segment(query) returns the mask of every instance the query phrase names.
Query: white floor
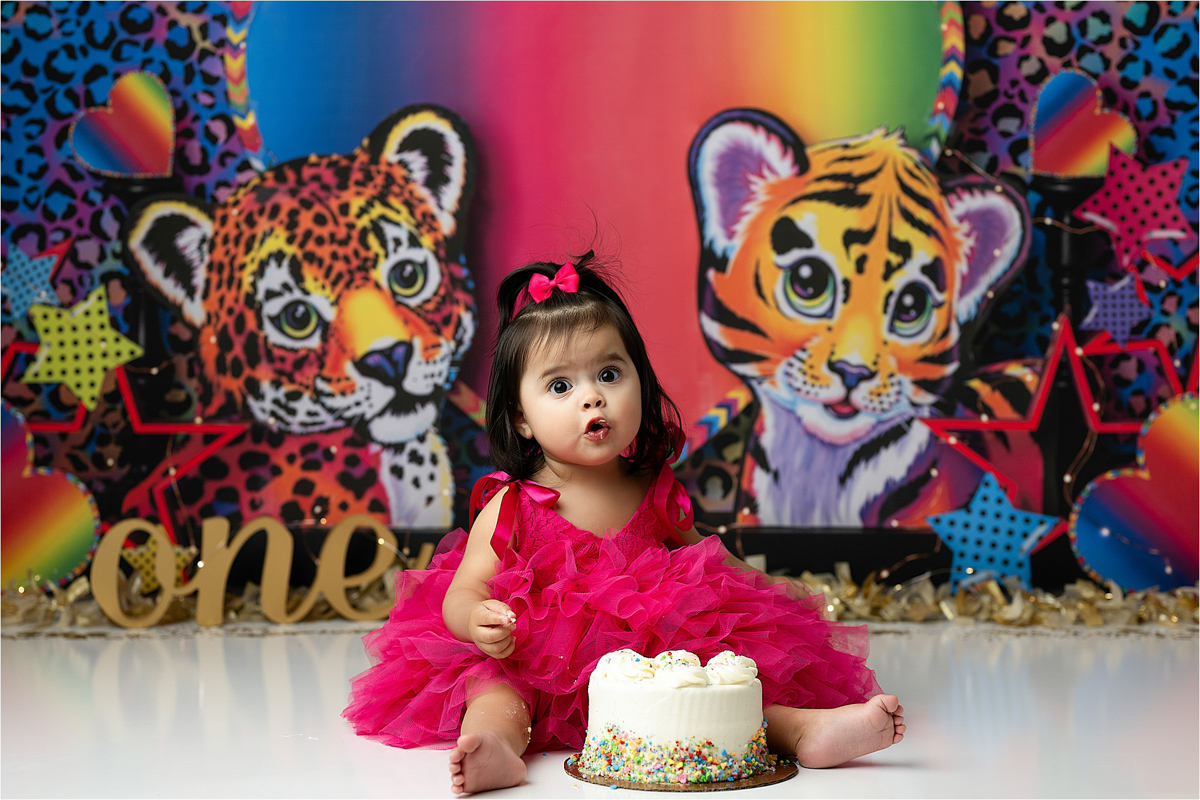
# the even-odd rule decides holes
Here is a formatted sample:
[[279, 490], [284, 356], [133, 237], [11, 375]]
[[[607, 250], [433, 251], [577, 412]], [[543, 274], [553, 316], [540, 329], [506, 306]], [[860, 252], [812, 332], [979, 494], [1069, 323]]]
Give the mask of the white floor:
[[[99, 631], [89, 635], [30, 635], [5, 628], [0, 644], [2, 735], [0, 747], [0, 796], [13, 797], [450, 797], [445, 751], [400, 751], [356, 737], [340, 717], [350, 677], [368, 666], [360, 644], [361, 624], [323, 623], [285, 628], [268, 625], [207, 629], [182, 624], [144, 632]], [[759, 798], [806, 797], [1200, 797], [1200, 654], [1196, 629], [1054, 632], [930, 624], [873, 626], [871, 663], [885, 688], [901, 696], [910, 733], [900, 745], [838, 769], [806, 770], [787, 782], [740, 793]], [[529, 754], [527, 783], [486, 797], [634, 797], [648, 794], [576, 782], [563, 772], [564, 751]]]

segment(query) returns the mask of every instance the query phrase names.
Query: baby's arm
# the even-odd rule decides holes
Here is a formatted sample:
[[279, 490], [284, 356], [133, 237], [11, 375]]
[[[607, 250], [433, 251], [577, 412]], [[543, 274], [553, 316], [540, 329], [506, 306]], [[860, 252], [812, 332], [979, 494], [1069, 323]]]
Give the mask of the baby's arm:
[[491, 598], [487, 583], [495, 575], [496, 555], [492, 548], [491, 540], [496, 528], [501, 498], [510, 489], [506, 487], [496, 494], [482, 509], [471, 528], [463, 559], [456, 571], [444, 600], [442, 610], [443, 618], [449, 630], [460, 640], [474, 643], [487, 655], [499, 658], [508, 656], [516, 645], [513, 636], [516, 620], [512, 611], [505, 603]]

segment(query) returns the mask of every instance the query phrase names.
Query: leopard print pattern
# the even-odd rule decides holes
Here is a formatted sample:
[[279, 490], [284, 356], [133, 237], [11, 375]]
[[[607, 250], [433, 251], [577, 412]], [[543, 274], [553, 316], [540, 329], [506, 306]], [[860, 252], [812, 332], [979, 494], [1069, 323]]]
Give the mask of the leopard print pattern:
[[993, 174], [1029, 168], [1029, 126], [1032, 107], [1041, 84], [1065, 69], [1078, 69], [1098, 81], [1106, 107], [1129, 117], [1138, 132], [1139, 157], [1152, 164], [1188, 156], [1192, 166], [1181, 193], [1185, 215], [1195, 225], [1197, 218], [1196, 129], [1199, 116], [1197, 100], [1197, 4], [1193, 2], [1070, 3], [964, 2], [965, 73], [951, 146], [964, 152], [981, 168]]
[[[169, 191], [221, 201], [262, 168], [262, 145], [239, 136], [223, 63], [233, 31], [244, 31], [253, 14], [248, 3], [69, 3], [23, 2], [0, 4], [0, 25], [3, 31], [0, 169], [4, 183], [1, 229], [5, 261], [15, 248], [33, 256], [69, 239], [70, 245], [52, 283], [62, 307], [72, 306], [101, 284], [107, 288], [113, 326], [123, 334], [140, 339], [148, 355], [127, 368], [143, 418], [159, 420], [191, 419], [195, 412], [189, 369], [194, 334], [146, 296], [122, 259], [121, 231], [133, 203], [149, 191]], [[174, 174], [168, 179], [147, 182], [91, 173], [74, 155], [69, 129], [83, 110], [105, 106], [117, 78], [134, 71], [149, 72], [164, 82], [174, 108]], [[82, 429], [68, 435], [34, 433], [35, 464], [71, 472], [90, 488], [106, 523], [119, 518], [123, 498], [163, 460], [170, 445], [166, 436], [136, 435], [112, 376], [106, 379], [96, 411], [88, 416]], [[59, 384], [24, 384], [20, 379], [31, 359], [19, 355], [4, 382], [3, 397], [33, 422], [67, 422], [73, 418], [79, 400]], [[34, 339], [27, 321], [14, 319], [6, 303], [3, 315], [3, 346]]]
[[473, 149], [465, 126], [450, 112], [431, 106], [410, 106], [384, 121], [353, 153], [294, 160], [267, 171], [214, 208], [185, 198], [154, 198], [135, 207], [128, 226], [126, 257], [160, 299], [196, 332], [198, 376], [197, 414], [205, 419], [251, 419], [252, 432], [207, 462], [179, 498], [191, 518], [216, 513], [233, 518], [264, 512], [296, 524], [318, 524], [349, 513], [369, 513], [401, 528], [446, 529], [453, 519], [454, 484], [448, 449], [436, 426], [444, 400], [474, 334], [476, 314], [471, 279], [460, 256], [462, 225], [473, 184]]
[[[1197, 2], [1067, 3], [964, 3], [965, 73], [955, 128], [939, 166], [951, 172], [970, 172], [956, 152], [991, 174], [1021, 173], [1029, 168], [1029, 124], [1038, 89], [1052, 76], [1065, 69], [1078, 69], [1098, 81], [1105, 107], [1123, 113], [1138, 131], [1138, 159], [1152, 165], [1185, 156], [1190, 163], [1178, 201], [1186, 218], [1196, 228], [1199, 202], [1197, 137], [1200, 119], [1197, 100]], [[1143, 276], [1154, 317], [1134, 330], [1133, 335], [1160, 339], [1167, 346], [1172, 364], [1159, 366], [1154, 358], [1126, 354], [1096, 360], [1103, 384], [1103, 416], [1107, 419], [1142, 418], [1170, 393], [1163, 367], [1175, 368], [1185, 383], [1195, 357], [1195, 299], [1187, 281], [1159, 288], [1160, 276]], [[1033, 229], [1029, 263], [995, 305], [979, 335], [981, 362], [1042, 357], [1049, 344], [1054, 313], [1053, 273], [1046, 257], [1048, 231], [1039, 225]], [[1107, 283], [1124, 276], [1114, 264], [1108, 236], [1096, 233], [1075, 237], [1087, 272], [1078, 279]], [[1027, 194], [1033, 219], [1058, 216], [1044, 198], [1033, 190]], [[1105, 442], [1127, 456], [1134, 452], [1133, 436], [1124, 441]], [[1159, 252], [1176, 266], [1188, 258], [1181, 252]]]

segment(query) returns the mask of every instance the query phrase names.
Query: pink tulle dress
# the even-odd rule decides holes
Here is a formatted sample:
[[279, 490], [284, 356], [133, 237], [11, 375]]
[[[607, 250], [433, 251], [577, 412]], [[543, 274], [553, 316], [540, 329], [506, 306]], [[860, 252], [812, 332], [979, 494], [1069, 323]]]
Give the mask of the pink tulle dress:
[[[799, 599], [793, 590], [725, 564], [725, 552], [715, 535], [695, 545], [676, 547], [668, 501], [687, 506], [686, 494], [664, 468], [626, 526], [603, 537], [575, 527], [553, 509], [557, 494], [533, 483], [510, 481], [507, 532], [504, 507], [493, 542], [499, 561], [490, 585], [491, 596], [508, 604], [516, 614], [515, 651], [504, 660], [486, 656], [472, 643], [460, 641], [446, 628], [441, 611], [443, 599], [463, 555], [467, 537], [460, 529], [445, 537], [428, 570], [398, 573], [396, 601], [387, 623], [363, 638], [373, 666], [352, 680], [350, 703], [343, 713], [359, 733], [397, 747], [450, 748], [455, 743], [468, 699], [504, 682], [523, 698], [533, 713], [530, 749], [580, 749], [586, 727], [588, 678], [601, 655], [625, 647], [650, 656], [672, 648], [693, 651], [704, 662], [725, 649], [756, 660], [765, 703], [797, 707], [832, 707], [863, 701], [881, 690], [866, 663], [867, 628], [845, 627], [821, 619], [822, 596]], [[475, 494], [483, 500], [506, 482], [502, 472], [483, 479]]]

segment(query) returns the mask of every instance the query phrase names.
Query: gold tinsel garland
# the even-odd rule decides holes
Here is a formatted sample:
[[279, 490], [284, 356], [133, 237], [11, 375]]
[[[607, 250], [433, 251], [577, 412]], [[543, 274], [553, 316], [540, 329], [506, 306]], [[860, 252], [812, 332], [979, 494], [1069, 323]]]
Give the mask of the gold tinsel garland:
[[1042, 590], [1025, 591], [1017, 578], [984, 579], [952, 592], [948, 582], [935, 587], [930, 572], [900, 584], [881, 583], [876, 573], [869, 574], [860, 586], [852, 580], [848, 563], [838, 562], [833, 573], [814, 574], [807, 571], [794, 580], [810, 592], [825, 594], [827, 618], [838, 620], [917, 622], [948, 620], [960, 623], [986, 621], [1008, 626], [1041, 626], [1064, 629], [1079, 624], [1091, 627], [1108, 625], [1123, 626], [1151, 623], [1170, 627], [1200, 623], [1200, 590], [1197, 586], [1181, 587], [1165, 592], [1154, 589], [1124, 592], [1114, 584], [1103, 587], [1082, 579], [1065, 587], [1063, 593], [1057, 596]]
[[[1165, 592], [1150, 590], [1123, 592], [1113, 584], [1103, 588], [1088, 580], [1077, 580], [1057, 596], [1041, 590], [1026, 591], [1015, 578], [982, 580], [951, 593], [948, 582], [935, 587], [928, 573], [900, 584], [882, 583], [873, 572], [860, 585], [851, 578], [849, 563], [839, 562], [833, 574], [804, 572], [799, 578], [789, 578], [803, 594], [824, 593], [827, 619], [842, 621], [921, 622], [949, 620], [957, 623], [992, 622], [1007, 626], [1042, 626], [1054, 628], [1140, 625], [1148, 623], [1171, 627], [1195, 625], [1200, 621], [1200, 592], [1195, 585]], [[85, 575], [63, 589], [49, 585], [46, 592], [9, 588], [0, 591], [0, 624], [47, 629], [85, 628], [111, 625], [93, 598]], [[425, 568], [434, 550], [431, 545], [411, 560], [400, 556], [391, 570], [365, 587], [348, 591], [348, 598], [358, 607], [393, 601], [395, 573], [405, 568]], [[265, 621], [255, 584], [248, 584], [240, 594], [226, 594], [225, 615], [226, 622]], [[142, 595], [139, 573], [120, 579], [121, 610], [132, 617], [149, 612], [154, 606], [153, 596]], [[195, 618], [195, 597], [174, 598], [161, 624], [187, 621]], [[337, 614], [322, 597], [303, 621], [334, 619]], [[306, 588], [295, 588], [289, 599], [289, 608], [294, 608], [306, 594]]]

